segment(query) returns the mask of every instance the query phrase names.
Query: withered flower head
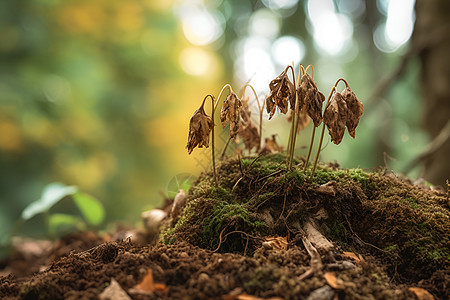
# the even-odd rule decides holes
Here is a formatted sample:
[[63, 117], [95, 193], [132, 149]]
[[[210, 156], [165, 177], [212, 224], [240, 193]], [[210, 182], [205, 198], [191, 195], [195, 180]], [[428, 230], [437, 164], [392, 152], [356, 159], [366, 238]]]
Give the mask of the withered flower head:
[[275, 112], [277, 106], [282, 113], [286, 114], [288, 110], [288, 105], [290, 102], [292, 107], [293, 98], [295, 97], [295, 89], [294, 85], [290, 80], [287, 74], [287, 67], [279, 76], [271, 81], [269, 85], [270, 91], [269, 95], [266, 99], [266, 108], [268, 113], [270, 114], [269, 119], [271, 119]]
[[305, 107], [306, 113], [310, 116], [313, 121], [315, 127], [319, 126], [322, 121], [322, 107], [325, 97], [318, 89], [316, 84], [308, 73], [301, 77], [301, 82], [297, 92], [298, 92], [298, 99], [300, 107]]
[[242, 106], [242, 102], [234, 92], [230, 91], [230, 92], [225, 101], [222, 108], [220, 115], [220, 119], [224, 127], [230, 121], [230, 136], [231, 138], [235, 137], [239, 130], [239, 123], [241, 110]]
[[246, 149], [250, 151], [254, 148], [259, 149], [260, 145], [260, 136], [258, 130], [251, 121], [250, 121], [245, 124], [240, 123], [240, 127], [238, 135], [241, 137], [243, 142]]
[[346, 87], [341, 94], [345, 101], [347, 105], [347, 119], [346, 124], [349, 134], [355, 139], [355, 130], [363, 113], [363, 104], [358, 100], [356, 96], [350, 88], [351, 87]]
[[345, 132], [347, 116], [347, 107], [346, 103], [344, 99], [340, 93], [336, 92], [331, 99], [324, 113], [323, 120], [328, 129], [332, 142], [338, 145], [342, 140], [343, 136]]
[[211, 131], [214, 124], [212, 118], [207, 115], [204, 110], [203, 105], [197, 110], [196, 110], [190, 120], [189, 129], [188, 141], [186, 147], [188, 150], [189, 155], [197, 145], [201, 149], [204, 145], [207, 149], [209, 146], [209, 136]]

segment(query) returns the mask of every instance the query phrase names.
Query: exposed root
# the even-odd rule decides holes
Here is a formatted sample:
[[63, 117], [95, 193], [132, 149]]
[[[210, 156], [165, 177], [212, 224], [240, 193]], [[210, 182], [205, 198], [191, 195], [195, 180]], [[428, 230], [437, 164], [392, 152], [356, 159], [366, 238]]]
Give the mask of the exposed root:
[[311, 243], [305, 235], [302, 239], [303, 244], [311, 258], [310, 263], [310, 269], [297, 278], [301, 281], [308, 278], [312, 276], [318, 272], [323, 268], [323, 264], [322, 263], [321, 258], [317, 250]]

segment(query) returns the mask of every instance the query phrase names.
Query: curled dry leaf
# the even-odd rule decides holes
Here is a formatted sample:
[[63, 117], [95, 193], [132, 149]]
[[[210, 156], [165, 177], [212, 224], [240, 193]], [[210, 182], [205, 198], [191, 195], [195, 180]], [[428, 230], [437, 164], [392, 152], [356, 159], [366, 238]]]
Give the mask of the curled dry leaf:
[[242, 102], [234, 92], [230, 91], [223, 105], [220, 115], [220, 119], [224, 127], [230, 121], [230, 137], [235, 137], [239, 130], [239, 123], [241, 114]]
[[269, 85], [270, 91], [269, 95], [266, 99], [266, 109], [269, 114], [269, 121], [273, 116], [277, 106], [282, 113], [286, 114], [288, 110], [288, 106], [290, 102], [292, 108], [295, 97], [295, 89], [294, 85], [290, 80], [287, 74], [287, 67], [279, 76], [271, 81]]
[[418, 300], [434, 300], [434, 297], [426, 290], [421, 288], [415, 287], [409, 287], [408, 290], [412, 292], [416, 296]]
[[347, 107], [346, 103], [344, 99], [340, 93], [336, 92], [331, 99], [324, 113], [323, 120], [328, 129], [332, 142], [338, 145], [342, 140], [343, 136], [345, 132], [347, 116]]
[[204, 145], [207, 149], [209, 146], [209, 136], [211, 131], [214, 124], [212, 118], [207, 115], [204, 110], [203, 105], [197, 110], [196, 110], [190, 120], [189, 129], [188, 141], [186, 147], [188, 150], [189, 155], [197, 145], [201, 149]]
[[363, 257], [359, 254], [356, 254], [352, 252], [346, 252], [344, 251], [342, 256], [352, 259], [356, 262], [364, 262], [364, 261]]
[[276, 248], [282, 250], [287, 250], [288, 244], [287, 239], [286, 237], [268, 236], [266, 237], [264, 237], [263, 247], [264, 246], [268, 248]]
[[336, 290], [342, 290], [345, 288], [344, 283], [341, 279], [337, 278], [335, 273], [333, 272], [326, 272], [324, 275], [324, 277], [326, 281], [329, 286]]
[[147, 269], [147, 273], [141, 282], [133, 288], [140, 291], [152, 293], [153, 292], [158, 291], [162, 293], [166, 293], [168, 290], [166, 285], [162, 284], [154, 283], [153, 274], [151, 269]]
[[308, 73], [307, 73], [302, 77], [300, 85], [297, 91], [298, 95], [299, 107], [303, 108], [304, 106], [306, 112], [312, 119], [315, 127], [319, 126], [322, 121], [322, 108], [325, 97], [318, 89], [316, 84]]
[[341, 94], [345, 101], [347, 105], [347, 118], [346, 125], [348, 129], [349, 134], [355, 139], [355, 130], [363, 113], [363, 104], [358, 100], [356, 96], [350, 88], [351, 87], [346, 87]]

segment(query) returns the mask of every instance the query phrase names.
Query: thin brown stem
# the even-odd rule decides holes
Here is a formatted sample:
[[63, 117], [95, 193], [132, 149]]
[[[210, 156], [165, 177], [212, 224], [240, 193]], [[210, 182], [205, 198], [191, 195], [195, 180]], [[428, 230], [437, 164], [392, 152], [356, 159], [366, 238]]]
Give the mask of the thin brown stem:
[[[308, 166], [309, 161], [312, 150], [312, 148], [314, 143], [315, 133], [316, 125], [315, 127], [313, 123], [313, 130], [312, 132], [310, 144], [306, 160], [305, 159], [304, 172], [305, 172]], [[309, 66], [305, 69], [305, 73], [307, 73], [308, 69], [311, 68], [312, 72], [312, 79], [314, 82], [314, 67], [311, 65], [307, 65]]]
[[230, 141], [232, 140], [232, 137], [230, 136], [227, 141], [224, 148], [221, 156], [221, 160], [223, 160], [224, 157], [228, 146]]
[[295, 85], [295, 106], [293, 118], [292, 117], [293, 126], [291, 126], [291, 130], [293, 130], [292, 135], [292, 139], [291, 141], [289, 154], [288, 161], [288, 170], [292, 170], [293, 156], [294, 156], [296, 139], [298, 126], [298, 119], [299, 107], [298, 94], [297, 92], [299, 84], [301, 79], [304, 75], [305, 71], [302, 65], [300, 65], [298, 78], [297, 81], [297, 85]]
[[211, 134], [211, 145], [213, 169], [213, 177], [214, 183], [217, 187], [216, 165], [215, 167], [215, 145], [214, 141], [215, 141], [214, 135], [214, 131], [215, 123], [214, 125], [215, 107], [215, 100], [213, 95], [209, 94], [205, 96], [205, 97], [202, 104], [202, 109], [204, 105], [207, 98], [210, 97], [212, 102], [212, 114], [211, 116], [213, 123]]
[[221, 97], [223, 93], [226, 88], [229, 88], [229, 91], [232, 92], [233, 92], [233, 90], [230, 84], [225, 84], [221, 90], [217, 98], [217, 100], [215, 104], [214, 110], [218, 109], [217, 108], [217, 104], [218, 106]]
[[[317, 164], [318, 160], [322, 145], [323, 141], [324, 134], [326, 125], [323, 122], [322, 127], [321, 135], [320, 137], [318, 149], [316, 154], [312, 171], [310, 176], [309, 181], [313, 181], [312, 180]], [[331, 90], [325, 106], [325, 110], [326, 110], [329, 104], [329, 102], [332, 96], [334, 91], [336, 90], [336, 86], [338, 83], [340, 79], [336, 82], [336, 83]]]
[[314, 141], [316, 127], [314, 125], [313, 128], [311, 138], [310, 145], [307, 156], [304, 167], [304, 171], [306, 171], [309, 161], [312, 150], [313, 145]]

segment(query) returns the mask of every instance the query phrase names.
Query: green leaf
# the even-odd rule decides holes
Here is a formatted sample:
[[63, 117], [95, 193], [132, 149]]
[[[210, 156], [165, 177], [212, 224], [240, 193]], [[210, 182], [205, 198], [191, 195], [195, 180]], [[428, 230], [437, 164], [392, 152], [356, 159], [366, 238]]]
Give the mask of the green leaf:
[[85, 225], [83, 221], [82, 221], [80, 217], [67, 214], [53, 214], [49, 216], [48, 229], [51, 234], [58, 235], [58, 233], [67, 233], [67, 231], [82, 230], [86, 230]]
[[78, 192], [73, 195], [74, 201], [80, 210], [84, 218], [88, 224], [93, 225], [99, 225], [103, 221], [105, 214], [104, 208], [100, 201], [93, 197], [84, 193]]
[[47, 211], [54, 205], [61, 200], [67, 196], [75, 194], [78, 190], [78, 188], [74, 186], [67, 186], [58, 182], [47, 184], [42, 193], [41, 198], [31, 203], [23, 210], [21, 215], [23, 219], [28, 220], [38, 214], [43, 213]]

